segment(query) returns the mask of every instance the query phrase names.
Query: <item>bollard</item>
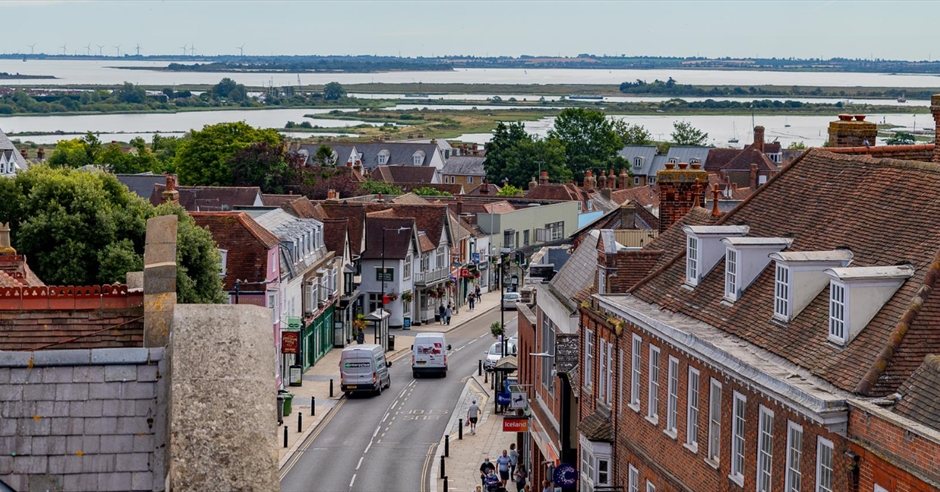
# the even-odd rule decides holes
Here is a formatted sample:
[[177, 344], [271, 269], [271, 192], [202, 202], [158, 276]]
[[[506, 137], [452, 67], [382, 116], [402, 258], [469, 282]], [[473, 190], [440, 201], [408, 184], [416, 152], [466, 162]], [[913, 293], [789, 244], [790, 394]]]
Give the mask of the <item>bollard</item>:
[[489, 382], [488, 379], [489, 372], [487, 371], [485, 372], [484, 373], [484, 383], [488, 383]]
[[478, 359], [478, 376], [481, 375], [482, 375], [482, 360], [480, 359]]
[[334, 394], [334, 381], [332, 377], [330, 380], [329, 392], [329, 396], [332, 398]]
[[287, 448], [288, 446], [288, 426], [286, 425], [284, 425], [284, 448]]
[[302, 419], [302, 413], [298, 411], [298, 433], [302, 433], [303, 432]]
[[446, 476], [445, 473], [445, 458], [442, 454], [440, 460], [440, 467], [441, 471], [440, 475], [442, 479]]
[[461, 419], [458, 419], [458, 425], [459, 423], [458, 430], [458, 440], [462, 440], [463, 436], [463, 427], [464, 425], [462, 417]]
[[312, 397], [311, 398], [311, 416], [315, 416], [315, 396], [314, 396]]
[[444, 455], [445, 457], [449, 457], [449, 435], [445, 435]]
[[449, 477], [445, 476], [443, 478], [443, 491], [446, 492], [449, 490], [448, 478]]

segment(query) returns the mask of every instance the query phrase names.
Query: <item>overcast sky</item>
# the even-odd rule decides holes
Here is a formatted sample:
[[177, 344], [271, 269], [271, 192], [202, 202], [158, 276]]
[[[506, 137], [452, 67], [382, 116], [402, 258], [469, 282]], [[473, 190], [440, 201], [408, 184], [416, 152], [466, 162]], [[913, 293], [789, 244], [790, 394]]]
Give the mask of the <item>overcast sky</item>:
[[722, 57], [866, 57], [921, 60], [940, 56], [940, 29], [936, 29], [940, 1], [760, 1], [663, 1], [459, 1], [455, 0], [401, 1], [301, 1], [164, 0], [160, 1], [0, 0], [1, 23], [0, 52], [29, 52], [29, 44], [36, 43], [36, 52], [61, 53], [65, 43], [69, 53], [85, 53], [85, 46], [105, 45], [104, 52], [114, 54], [117, 43], [130, 53], [139, 42], [142, 54], [182, 53], [181, 47], [195, 45], [197, 54], [235, 54], [243, 43], [245, 54], [367, 54], [414, 56], [451, 55], [551, 55], [574, 56], [578, 53]]

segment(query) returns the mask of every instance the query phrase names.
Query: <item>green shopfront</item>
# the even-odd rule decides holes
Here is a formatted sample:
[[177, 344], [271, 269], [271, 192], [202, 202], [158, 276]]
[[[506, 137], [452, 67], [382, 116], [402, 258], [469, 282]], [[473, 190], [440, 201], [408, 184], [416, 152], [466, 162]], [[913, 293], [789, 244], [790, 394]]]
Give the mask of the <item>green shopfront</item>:
[[306, 325], [303, 328], [303, 369], [305, 370], [313, 365], [331, 349], [333, 348], [333, 330], [334, 304], [327, 307], [315, 318], [308, 320]]

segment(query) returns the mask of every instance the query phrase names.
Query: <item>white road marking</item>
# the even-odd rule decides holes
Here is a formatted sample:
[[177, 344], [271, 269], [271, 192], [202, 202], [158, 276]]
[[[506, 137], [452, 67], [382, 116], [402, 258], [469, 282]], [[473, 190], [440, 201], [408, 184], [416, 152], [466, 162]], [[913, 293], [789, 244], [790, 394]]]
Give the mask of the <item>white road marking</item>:
[[389, 413], [386, 413], [382, 420], [382, 422], [385, 422], [389, 416]]
[[366, 454], [369, 450], [371, 447], [372, 443], [371, 439], [369, 443], [363, 454]]
[[377, 427], [372, 437], [374, 438], [380, 431], [381, 429], [381, 425]]
[[349, 488], [353, 488], [352, 487], [355, 481], [356, 477], [355, 473], [352, 477], [351, 481], [349, 485]]
[[362, 457], [360, 457], [360, 459], [355, 469], [358, 470], [360, 468], [364, 458], [364, 456]]

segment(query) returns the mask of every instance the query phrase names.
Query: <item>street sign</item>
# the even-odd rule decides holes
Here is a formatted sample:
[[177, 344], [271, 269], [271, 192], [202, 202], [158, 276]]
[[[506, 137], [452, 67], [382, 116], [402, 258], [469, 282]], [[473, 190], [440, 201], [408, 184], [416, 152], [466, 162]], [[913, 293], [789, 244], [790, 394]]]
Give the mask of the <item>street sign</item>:
[[301, 331], [301, 325], [302, 321], [300, 317], [287, 317], [287, 329], [291, 331]]
[[502, 406], [506, 406], [510, 405], [511, 401], [511, 397], [510, 393], [506, 392], [498, 392], [497, 395], [497, 404]]
[[504, 417], [503, 422], [503, 432], [525, 433], [529, 431], [528, 422], [529, 422], [527, 418], [515, 417]]
[[527, 396], [525, 392], [511, 392], [511, 409], [524, 409], [527, 405]]
[[563, 487], [561, 488], [568, 488], [576, 485], [578, 477], [578, 473], [574, 466], [566, 463], [562, 463], [556, 467], [553, 475], [554, 483]]
[[285, 331], [281, 331], [282, 337], [281, 350], [282, 354], [299, 354], [300, 338], [300, 332]]

